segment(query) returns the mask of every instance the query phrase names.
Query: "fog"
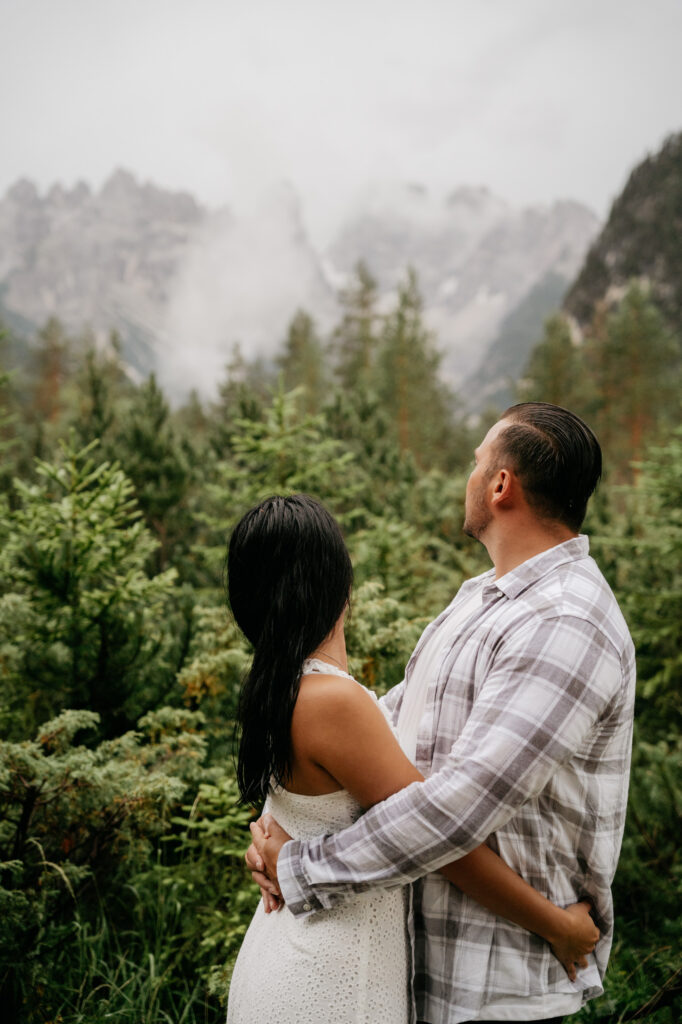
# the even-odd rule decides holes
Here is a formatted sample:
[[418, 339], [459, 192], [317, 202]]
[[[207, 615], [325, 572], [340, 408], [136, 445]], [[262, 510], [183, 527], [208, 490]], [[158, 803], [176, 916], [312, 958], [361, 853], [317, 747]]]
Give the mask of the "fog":
[[682, 7], [677, 0], [599, 0], [513, 0], [331, 0], [323, 4], [309, 0], [257, 0], [247, 5], [231, 0], [97, 0], [21, 0], [0, 0], [3, 11], [3, 58], [0, 64], [0, 115], [4, 129], [0, 189], [26, 174], [44, 187], [58, 179], [69, 185], [81, 177], [97, 186], [119, 165], [166, 187], [185, 188], [213, 206], [249, 207], [274, 183], [289, 179], [304, 196], [308, 230], [322, 247], [347, 211], [357, 188], [390, 177], [445, 191], [460, 184], [484, 185], [515, 203], [549, 202], [566, 196], [587, 203], [602, 217], [623, 183], [625, 171], [682, 124], [682, 66], [678, 52], [682, 29]]

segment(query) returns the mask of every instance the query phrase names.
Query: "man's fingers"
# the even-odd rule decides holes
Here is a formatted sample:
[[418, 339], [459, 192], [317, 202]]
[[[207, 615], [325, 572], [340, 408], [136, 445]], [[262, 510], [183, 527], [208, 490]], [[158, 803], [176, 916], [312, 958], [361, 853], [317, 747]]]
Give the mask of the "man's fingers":
[[585, 956], [584, 956], [580, 958], [579, 958], [577, 962], [578, 967], [582, 968], [586, 968], [588, 966], [588, 962]]

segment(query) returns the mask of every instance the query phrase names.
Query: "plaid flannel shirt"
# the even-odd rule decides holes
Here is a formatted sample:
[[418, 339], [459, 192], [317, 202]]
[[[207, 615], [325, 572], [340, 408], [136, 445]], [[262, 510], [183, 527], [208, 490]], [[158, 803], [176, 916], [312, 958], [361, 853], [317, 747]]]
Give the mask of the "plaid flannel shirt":
[[[623, 834], [631, 746], [635, 672], [633, 642], [611, 591], [588, 551], [587, 537], [580, 536], [535, 556], [496, 582], [493, 570], [465, 583], [452, 603], [425, 631], [407, 665], [404, 681], [385, 700], [395, 722], [416, 662], [429, 635], [474, 588], [481, 588], [482, 603], [445, 647], [440, 669], [430, 683], [418, 738], [416, 764], [428, 779], [410, 786], [369, 810], [351, 828], [313, 841], [286, 843], [279, 857], [279, 881], [290, 912], [300, 916], [333, 906], [370, 887], [414, 883], [415, 984], [418, 1017], [433, 1024], [451, 1024], [476, 1018], [478, 1010], [499, 995], [536, 996], [565, 990], [565, 972], [542, 939], [486, 911], [433, 871], [485, 841], [528, 882], [561, 906], [585, 896], [592, 901], [602, 935], [594, 956], [602, 978], [612, 941], [613, 911], [610, 889]], [[586, 999], [602, 991], [594, 987], [584, 993]]]

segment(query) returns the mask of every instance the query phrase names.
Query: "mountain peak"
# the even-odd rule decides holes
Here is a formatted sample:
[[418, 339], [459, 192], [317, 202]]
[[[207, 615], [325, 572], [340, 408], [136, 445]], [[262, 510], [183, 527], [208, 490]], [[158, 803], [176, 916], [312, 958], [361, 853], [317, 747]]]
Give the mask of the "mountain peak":
[[32, 205], [40, 201], [40, 199], [37, 187], [33, 181], [25, 177], [18, 180], [6, 190], [6, 198], [17, 205]]
[[117, 168], [106, 180], [100, 189], [99, 196], [104, 199], [125, 197], [136, 195], [141, 191], [141, 187], [132, 173], [122, 168]]

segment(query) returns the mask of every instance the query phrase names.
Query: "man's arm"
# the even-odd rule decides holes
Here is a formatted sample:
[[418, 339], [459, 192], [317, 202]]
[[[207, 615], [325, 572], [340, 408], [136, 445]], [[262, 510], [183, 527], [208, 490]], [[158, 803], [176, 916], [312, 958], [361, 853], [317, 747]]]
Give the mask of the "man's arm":
[[391, 722], [395, 724], [404, 697], [405, 682], [403, 678], [403, 681], [390, 689], [386, 694], [379, 699], [379, 703], [386, 718]]
[[[571, 980], [576, 979], [576, 967], [587, 967], [586, 955], [593, 951], [600, 934], [590, 916], [590, 903], [583, 901], [562, 909], [535, 890], [484, 844], [466, 855], [440, 869], [446, 878], [477, 902], [497, 916], [504, 917], [545, 939], [566, 970]], [[273, 910], [281, 910], [283, 905], [276, 886], [262, 873], [266, 867], [263, 857], [267, 859], [269, 867], [276, 871], [276, 854], [291, 838], [270, 815], [266, 814], [257, 822], [251, 825], [253, 843], [246, 856], [247, 863], [254, 871], [253, 878], [261, 888], [267, 913]]]
[[581, 619], [567, 617], [534, 623], [505, 642], [479, 694], [466, 727], [450, 752], [446, 765], [423, 784], [415, 783], [370, 810], [352, 828], [307, 842], [289, 842], [283, 847], [278, 864], [279, 883], [289, 910], [298, 915], [337, 905], [352, 893], [376, 886], [403, 884], [439, 868], [475, 848], [510, 819], [521, 805], [540, 792], [557, 769], [577, 752], [621, 686], [620, 658], [594, 625]]

